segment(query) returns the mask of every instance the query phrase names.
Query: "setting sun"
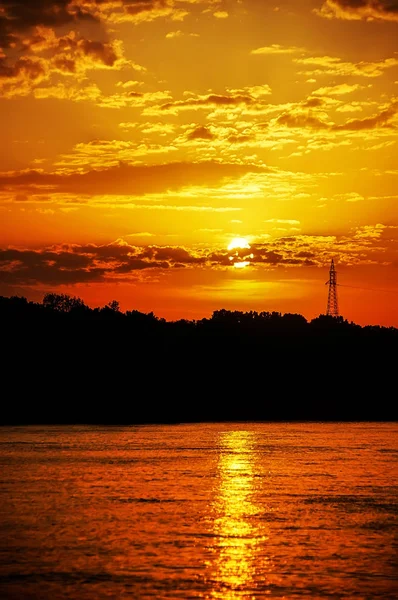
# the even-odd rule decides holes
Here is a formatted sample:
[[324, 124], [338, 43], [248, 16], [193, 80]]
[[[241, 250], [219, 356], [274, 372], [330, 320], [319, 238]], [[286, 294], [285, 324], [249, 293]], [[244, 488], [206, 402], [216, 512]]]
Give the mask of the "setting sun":
[[241, 249], [250, 249], [250, 246], [247, 239], [242, 237], [236, 237], [234, 238], [233, 238], [228, 246], [228, 250]]

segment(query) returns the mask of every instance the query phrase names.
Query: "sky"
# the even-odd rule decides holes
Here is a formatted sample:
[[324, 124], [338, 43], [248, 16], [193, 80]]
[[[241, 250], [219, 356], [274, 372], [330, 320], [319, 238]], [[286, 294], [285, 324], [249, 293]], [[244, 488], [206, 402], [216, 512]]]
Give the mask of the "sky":
[[340, 315], [355, 323], [398, 326], [398, 2], [394, 0], [34, 0], [0, 0], [0, 294], [40, 301], [48, 291], [81, 297], [90, 306], [101, 306], [116, 298], [122, 309], [152, 312], [169, 320], [204, 318], [217, 309], [292, 312], [311, 319], [326, 311], [330, 259], [336, 263]]

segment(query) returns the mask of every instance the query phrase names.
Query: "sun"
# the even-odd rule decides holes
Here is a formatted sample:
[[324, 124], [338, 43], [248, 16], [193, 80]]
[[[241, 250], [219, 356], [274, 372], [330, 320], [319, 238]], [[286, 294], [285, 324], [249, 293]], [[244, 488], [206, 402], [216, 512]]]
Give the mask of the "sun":
[[231, 240], [228, 246], [228, 251], [232, 252], [232, 255], [228, 257], [233, 267], [239, 269], [243, 269], [251, 264], [249, 259], [254, 259], [254, 254], [249, 254], [246, 252], [240, 252], [243, 250], [250, 250], [251, 247], [247, 239], [243, 237], [236, 237]]
[[230, 251], [238, 248], [243, 249], [250, 249], [250, 246], [247, 239], [242, 237], [236, 237], [231, 240], [231, 241], [227, 249]]

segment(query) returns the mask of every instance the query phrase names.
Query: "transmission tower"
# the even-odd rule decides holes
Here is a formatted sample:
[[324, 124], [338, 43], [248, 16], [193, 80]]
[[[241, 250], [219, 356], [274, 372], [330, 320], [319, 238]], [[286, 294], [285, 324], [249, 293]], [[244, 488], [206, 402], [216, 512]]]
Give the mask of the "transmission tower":
[[328, 316], [337, 317], [339, 316], [338, 304], [337, 291], [337, 275], [334, 263], [334, 259], [332, 259], [329, 274], [329, 280], [324, 284], [329, 286], [328, 298], [327, 307], [327, 311], [326, 313]]

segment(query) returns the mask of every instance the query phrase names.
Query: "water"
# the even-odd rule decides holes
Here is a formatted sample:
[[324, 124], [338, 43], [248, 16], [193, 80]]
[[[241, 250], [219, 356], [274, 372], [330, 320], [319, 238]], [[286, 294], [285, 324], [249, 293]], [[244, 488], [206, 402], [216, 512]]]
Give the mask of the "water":
[[398, 424], [388, 423], [337, 424], [303, 423], [276, 424], [223, 424], [117, 427], [2, 427], [0, 431], [0, 598], [24, 600], [177, 599], [335, 598], [384, 599], [398, 598], [396, 536]]

